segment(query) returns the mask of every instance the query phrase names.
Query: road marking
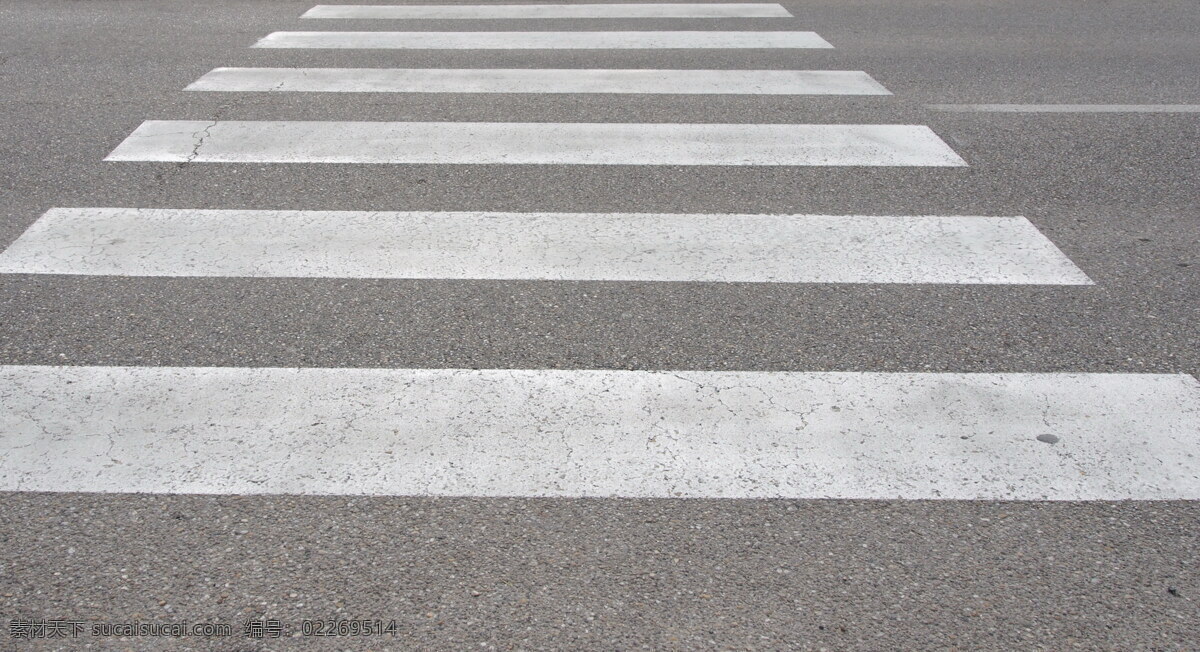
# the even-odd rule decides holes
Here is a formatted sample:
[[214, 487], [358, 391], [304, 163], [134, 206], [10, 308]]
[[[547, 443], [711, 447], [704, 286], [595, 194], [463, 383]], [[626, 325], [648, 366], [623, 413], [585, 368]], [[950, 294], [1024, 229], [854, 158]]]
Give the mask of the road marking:
[[1089, 278], [1023, 217], [907, 217], [651, 214], [473, 213], [137, 209], [133, 208], [52, 208], [0, 256], [0, 273], [168, 276], [480, 279], [833, 283], [1091, 284]]
[[318, 5], [307, 11], [301, 18], [338, 19], [529, 19], [552, 18], [706, 18], [739, 17], [749, 18], [792, 17], [791, 13], [777, 3], [648, 3], [644, 4], [577, 4], [477, 5], [423, 5], [401, 6], [359, 5]]
[[940, 111], [959, 112], [998, 112], [1021, 113], [1136, 113], [1140, 112], [1151, 113], [1200, 113], [1200, 105], [1176, 104], [1031, 104], [930, 104], [927, 108]]
[[146, 121], [105, 158], [109, 161], [451, 164], [712, 165], [885, 166], [966, 166], [965, 162], [928, 127], [913, 125], [872, 125], [547, 123], [405, 122]]
[[260, 368], [64, 367], [0, 366], [0, 490], [233, 494], [265, 493], [464, 496], [605, 496], [739, 498], [1155, 500], [1200, 498], [1200, 383], [1186, 375], [1012, 373], [1008, 374]]
[[767, 49], [790, 48], [833, 48], [830, 44], [813, 32], [787, 31], [776, 32], [756, 31], [654, 31], [608, 32], [379, 32], [340, 32], [273, 32], [260, 40], [252, 47], [267, 48], [343, 48], [366, 49]]
[[631, 93], [678, 94], [815, 95], [891, 95], [882, 85], [862, 71], [698, 70], [594, 69], [378, 69], [356, 68], [216, 68], [185, 88], [190, 91], [255, 91], [458, 93]]

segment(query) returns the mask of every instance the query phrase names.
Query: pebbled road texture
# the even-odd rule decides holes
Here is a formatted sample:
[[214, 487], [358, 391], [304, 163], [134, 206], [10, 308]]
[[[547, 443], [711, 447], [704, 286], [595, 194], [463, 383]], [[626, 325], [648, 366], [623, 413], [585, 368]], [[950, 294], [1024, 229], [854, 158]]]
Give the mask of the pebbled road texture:
[[[154, 496], [149, 497], [43, 496], [5, 496], [4, 549], [16, 562], [4, 571], [3, 611], [91, 621], [225, 622], [274, 617], [299, 629], [304, 618], [395, 618], [399, 634], [350, 642], [299, 636], [260, 643], [176, 640], [169, 649], [444, 649], [1190, 649], [1197, 638], [1197, 507], [1166, 503], [1082, 504], [903, 502], [432, 499]], [[164, 639], [129, 640], [81, 639], [76, 649], [164, 649]]]
[[[126, 278], [0, 275], [0, 364], [50, 364], [927, 371], [1200, 372], [1200, 121], [1195, 114], [966, 114], [928, 111], [927, 103], [1200, 104], [1200, 13], [1193, 2], [785, 1], [796, 19], [418, 21], [427, 30], [788, 29], [816, 31], [836, 49], [799, 51], [291, 51], [248, 48], [272, 30], [388, 30], [387, 21], [301, 21], [313, 1], [10, 1], [0, 4], [0, 246], [5, 246], [53, 205], [193, 208], [1025, 215], [1097, 283], [1092, 287], [1004, 287]], [[10, 494], [0, 496], [0, 616], [162, 622], [353, 617], [397, 619], [397, 638], [244, 640], [84, 639], [71, 643], [1, 644], [19, 649], [795, 649], [1194, 649], [1200, 637], [1200, 505], [1193, 503], [1059, 503], [536, 500]], [[971, 164], [962, 170], [497, 166], [219, 165], [101, 162], [103, 157], [144, 120], [421, 120], [928, 124]], [[896, 95], [852, 98], [196, 93], [181, 88], [217, 66], [806, 68], [865, 70]]]

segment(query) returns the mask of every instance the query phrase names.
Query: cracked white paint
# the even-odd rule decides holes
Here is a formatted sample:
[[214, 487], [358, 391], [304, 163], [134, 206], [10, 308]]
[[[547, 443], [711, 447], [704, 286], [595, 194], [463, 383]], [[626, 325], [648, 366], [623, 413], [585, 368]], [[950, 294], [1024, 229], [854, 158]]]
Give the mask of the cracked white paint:
[[110, 161], [452, 164], [723, 165], [842, 166], [966, 166], [965, 162], [926, 125], [591, 123], [392, 122], [238, 121], [145, 121], [104, 159]]
[[[477, 496], [633, 496], [656, 497], [944, 499], [1200, 499], [1200, 383], [1188, 375], [1019, 373], [1009, 374], [730, 372], [89, 367], [0, 366], [0, 489], [23, 491], [346, 494]], [[1036, 440], [1047, 433], [1060, 438], [1054, 445]]]
[[855, 71], [584, 69], [430, 69], [358, 68], [226, 68], [211, 70], [184, 90], [193, 91], [254, 92], [393, 92], [416, 93], [587, 93], [803, 95], [890, 95], [888, 91], [865, 72]]
[[289, 31], [271, 33], [254, 44], [256, 48], [440, 49], [752, 49], [833, 48], [815, 32], [790, 31], [773, 32], [759, 31], [696, 31], [564, 32], [389, 32], [379, 31], [357, 32], [348, 31], [316, 32]]
[[112, 208], [61, 208], [48, 211], [0, 255], [0, 273], [178, 276], [302, 277], [839, 283], [966, 283], [1091, 284], [1089, 279], [1024, 217], [629, 214], [199, 210]]
[[325, 19], [535, 19], [558, 18], [711, 18], [734, 17], [753, 18], [792, 17], [787, 10], [777, 3], [623, 3], [613, 4], [424, 5], [317, 5], [303, 14], [302, 18]]

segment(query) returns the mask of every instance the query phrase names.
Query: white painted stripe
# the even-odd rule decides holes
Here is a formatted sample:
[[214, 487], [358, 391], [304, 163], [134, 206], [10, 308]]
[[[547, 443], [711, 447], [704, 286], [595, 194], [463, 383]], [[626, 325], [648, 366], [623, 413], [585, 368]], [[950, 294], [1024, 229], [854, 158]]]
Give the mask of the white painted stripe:
[[470, 496], [583, 496], [894, 499], [1200, 499], [1200, 383], [1187, 375], [860, 373], [85, 367], [0, 367], [0, 490], [30, 491], [344, 494]]
[[863, 71], [697, 70], [597, 69], [378, 69], [356, 68], [216, 68], [187, 87], [189, 91], [283, 91], [332, 92], [483, 93], [616, 93], [793, 95], [889, 95], [889, 91]]
[[926, 107], [934, 110], [956, 112], [999, 112], [1024, 113], [1200, 113], [1200, 105], [1178, 104], [933, 104]]
[[447, 164], [738, 165], [869, 166], [963, 166], [967, 164], [927, 127], [911, 125], [861, 125], [548, 123], [402, 122], [146, 121], [105, 158], [110, 161]]
[[892, 217], [646, 214], [474, 213], [206, 210], [103, 208], [52, 208], [0, 256], [0, 273], [160, 276], [291, 277], [843, 283], [1091, 284], [1089, 279], [1024, 217]]
[[777, 3], [632, 3], [628, 4], [545, 4], [489, 5], [318, 5], [303, 14], [301, 18], [338, 19], [530, 19], [553, 18], [711, 18], [734, 17], [754, 18], [769, 17], [792, 17], [791, 13]]
[[694, 31], [562, 32], [344, 32], [275, 32], [259, 40], [253, 47], [268, 48], [429, 49], [728, 49], [833, 48], [830, 44], [813, 32], [789, 31], [774, 32], [760, 31]]

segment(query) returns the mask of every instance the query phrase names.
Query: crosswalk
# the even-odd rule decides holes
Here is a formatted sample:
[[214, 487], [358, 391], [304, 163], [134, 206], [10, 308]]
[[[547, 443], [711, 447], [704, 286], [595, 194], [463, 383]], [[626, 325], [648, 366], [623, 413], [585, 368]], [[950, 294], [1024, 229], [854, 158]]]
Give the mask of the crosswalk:
[[[113, 367], [0, 365], [0, 490], [23, 491], [474, 496], [953, 499], [1200, 499], [1200, 382], [1183, 374], [642, 370]], [[577, 282], [1042, 285], [1084, 292], [1094, 281], [1028, 220], [1001, 206], [995, 215], [862, 215], [346, 210], [324, 205], [292, 210], [79, 206], [50, 208], [0, 255], [0, 274], [232, 279], [307, 278], [356, 279]], [[302, 15], [308, 21], [359, 19], [412, 31], [280, 31], [263, 36], [252, 48], [308, 52], [307, 67], [221, 67], [180, 86], [191, 93], [384, 93], [685, 95], [862, 96], [865, 102], [888, 102], [892, 92], [859, 70], [673, 70], [655, 66], [657, 50], [805, 50], [835, 47], [815, 32], [794, 30], [792, 13], [773, 3], [492, 4], [488, 5], [318, 5]], [[959, 173], [971, 163], [925, 124], [594, 122], [583, 111], [570, 122], [417, 122], [262, 120], [145, 120], [106, 156], [110, 164], [458, 165], [468, 166], [576, 166], [585, 184], [590, 166], [681, 166], [698, 174], [713, 166], [902, 168]], [[311, 68], [326, 49], [642, 51], [648, 68]], [[505, 20], [653, 19], [656, 31], [421, 31], [422, 19]], [[769, 31], [690, 31], [662, 29], [664, 19], [774, 20], [782, 28]]]
[[687, 31], [579, 32], [390, 32], [379, 31], [358, 32], [341, 31], [337, 32], [275, 32], [264, 37], [253, 45], [258, 48], [330, 49], [494, 49], [498, 50], [557, 49], [764, 49], [832, 48], [833, 46], [813, 32], [787, 31], [777, 32]]
[[123, 209], [52, 209], [0, 256], [0, 272], [14, 273], [155, 276], [490, 279], [812, 283], [1091, 284], [1090, 279], [1022, 217], [928, 217], [732, 215], [443, 213]]
[[774, 166], [965, 166], [965, 162], [925, 125], [704, 124], [408, 122], [226, 121], [146, 121], [104, 159], [110, 161], [136, 161], [282, 163], [612, 165]]
[[889, 91], [863, 71], [689, 70], [615, 69], [396, 69], [336, 68], [217, 68], [186, 87], [190, 91], [262, 92], [481, 93], [554, 93], [760, 95], [888, 95]]
[[[764, 498], [781, 496], [811, 498], [1161, 499], [1200, 496], [1200, 482], [1190, 461], [1200, 400], [1193, 380], [1186, 376], [1099, 374], [942, 374], [481, 370], [0, 367], [6, 419], [25, 418], [30, 426], [15, 432], [0, 472], [9, 490], [203, 493], [306, 493], [465, 496], [602, 496]], [[1059, 450], [1034, 438], [1049, 434], [1066, 442]]]
[[317, 5], [303, 14], [301, 18], [382, 19], [534, 19], [557, 18], [721, 18], [792, 17], [791, 13], [777, 3], [630, 3], [626, 4], [584, 4], [442, 5], [385, 6], [375, 5]]

